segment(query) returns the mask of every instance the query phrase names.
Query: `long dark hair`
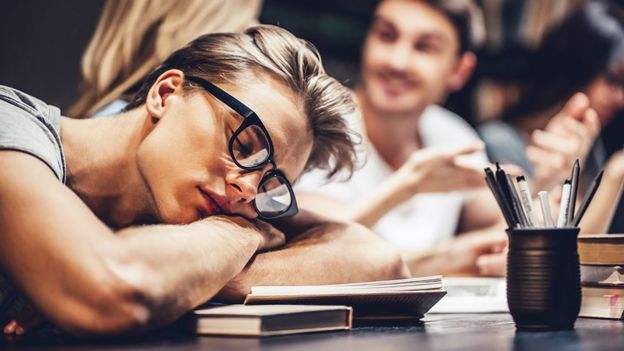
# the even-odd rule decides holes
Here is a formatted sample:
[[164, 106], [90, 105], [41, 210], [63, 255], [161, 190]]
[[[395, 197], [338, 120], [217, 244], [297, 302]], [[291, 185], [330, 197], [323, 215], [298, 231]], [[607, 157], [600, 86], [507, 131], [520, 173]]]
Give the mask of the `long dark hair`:
[[560, 24], [552, 29], [546, 36], [542, 44], [535, 54], [532, 64], [533, 70], [520, 85], [519, 97], [516, 104], [503, 115], [503, 119], [512, 122], [523, 117], [549, 108], [566, 100], [576, 92], [585, 87], [600, 75], [604, 75], [608, 80], [620, 82], [624, 80], [624, 19], [623, 8], [613, 2], [604, 0], [590, 0], [581, 6]]

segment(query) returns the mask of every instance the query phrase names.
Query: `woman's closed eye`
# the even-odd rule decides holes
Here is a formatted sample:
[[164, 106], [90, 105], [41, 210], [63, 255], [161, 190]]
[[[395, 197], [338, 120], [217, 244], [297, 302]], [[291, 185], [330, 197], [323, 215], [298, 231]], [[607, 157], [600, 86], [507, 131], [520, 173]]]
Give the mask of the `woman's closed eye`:
[[237, 146], [237, 148], [241, 156], [246, 157], [251, 156], [253, 152], [253, 146], [252, 144], [248, 142], [243, 142], [238, 136], [235, 138], [235, 142]]

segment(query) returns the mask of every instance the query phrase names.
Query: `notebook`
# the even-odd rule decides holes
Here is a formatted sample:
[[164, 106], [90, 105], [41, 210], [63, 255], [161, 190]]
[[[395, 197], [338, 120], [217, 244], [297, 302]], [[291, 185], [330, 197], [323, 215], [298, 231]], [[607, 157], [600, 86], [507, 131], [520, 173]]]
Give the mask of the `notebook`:
[[253, 336], [267, 336], [339, 330], [347, 330], [351, 328], [352, 322], [352, 308], [345, 306], [288, 305], [225, 305], [197, 309], [193, 311], [192, 321], [195, 332], [199, 334], [210, 335]]
[[353, 307], [353, 316], [357, 319], [419, 319], [446, 294], [442, 284], [441, 276], [427, 277], [345, 284], [322, 285], [286, 286], [255, 286], [247, 296], [244, 304], [308, 304], [331, 305], [347, 305]]

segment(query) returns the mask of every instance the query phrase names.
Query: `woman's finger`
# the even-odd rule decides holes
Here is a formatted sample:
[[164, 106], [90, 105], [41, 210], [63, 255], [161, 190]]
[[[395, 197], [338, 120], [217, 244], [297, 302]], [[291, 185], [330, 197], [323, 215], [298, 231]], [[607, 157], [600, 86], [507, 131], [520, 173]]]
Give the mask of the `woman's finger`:
[[577, 138], [569, 137], [571, 136], [566, 137], [536, 129], [532, 134], [531, 140], [532, 140], [534, 144], [547, 151], [564, 155], [573, 154], [577, 154], [579, 148], [580, 142]]

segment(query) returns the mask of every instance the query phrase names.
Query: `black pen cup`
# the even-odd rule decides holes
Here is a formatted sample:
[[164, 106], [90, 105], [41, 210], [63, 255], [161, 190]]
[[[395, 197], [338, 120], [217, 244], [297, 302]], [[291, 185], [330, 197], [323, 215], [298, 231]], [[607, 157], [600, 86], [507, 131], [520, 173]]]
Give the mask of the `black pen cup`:
[[510, 312], [519, 330], [572, 330], [580, 309], [581, 295], [579, 264], [579, 258], [577, 250], [577, 239], [579, 232], [579, 228], [546, 228], [508, 229], [507, 233], [509, 237], [509, 250], [507, 260], [507, 299]]

